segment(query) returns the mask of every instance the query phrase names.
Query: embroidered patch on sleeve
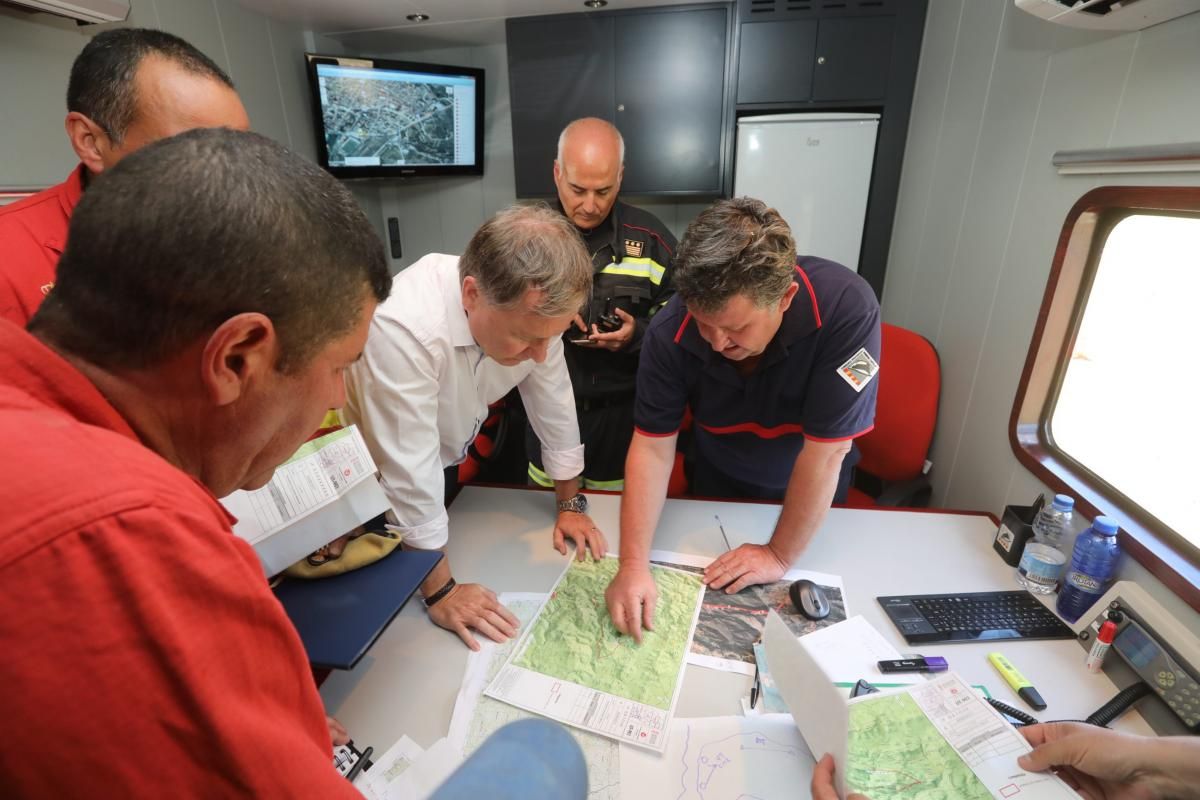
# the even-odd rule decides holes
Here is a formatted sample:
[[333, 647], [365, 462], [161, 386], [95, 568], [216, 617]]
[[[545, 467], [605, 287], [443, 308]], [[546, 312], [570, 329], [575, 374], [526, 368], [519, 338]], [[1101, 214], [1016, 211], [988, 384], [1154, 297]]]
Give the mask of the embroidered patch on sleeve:
[[838, 368], [838, 374], [857, 392], [861, 392], [873, 379], [879, 371], [879, 365], [865, 348], [861, 348]]
[[634, 258], [639, 258], [643, 256], [645, 243], [641, 241], [628, 239], [625, 239], [624, 242], [627, 253]]

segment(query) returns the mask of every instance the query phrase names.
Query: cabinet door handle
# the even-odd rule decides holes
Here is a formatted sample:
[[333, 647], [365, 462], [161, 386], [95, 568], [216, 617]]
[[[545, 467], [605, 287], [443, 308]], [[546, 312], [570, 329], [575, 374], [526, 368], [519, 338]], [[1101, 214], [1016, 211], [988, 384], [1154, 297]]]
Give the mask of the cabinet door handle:
[[826, 60], [824, 56], [819, 56], [817, 59], [817, 63], [818, 65], [822, 65], [826, 63]]

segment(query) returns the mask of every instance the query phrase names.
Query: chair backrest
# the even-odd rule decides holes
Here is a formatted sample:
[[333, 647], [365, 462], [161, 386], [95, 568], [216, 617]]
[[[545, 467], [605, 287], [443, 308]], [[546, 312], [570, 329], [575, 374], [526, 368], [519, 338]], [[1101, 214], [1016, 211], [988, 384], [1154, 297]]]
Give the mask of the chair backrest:
[[874, 430], [856, 440], [862, 456], [857, 468], [886, 481], [904, 481], [920, 475], [929, 451], [936, 422], [940, 389], [940, 366], [936, 350], [928, 340], [912, 331], [884, 323], [882, 327], [881, 363]]

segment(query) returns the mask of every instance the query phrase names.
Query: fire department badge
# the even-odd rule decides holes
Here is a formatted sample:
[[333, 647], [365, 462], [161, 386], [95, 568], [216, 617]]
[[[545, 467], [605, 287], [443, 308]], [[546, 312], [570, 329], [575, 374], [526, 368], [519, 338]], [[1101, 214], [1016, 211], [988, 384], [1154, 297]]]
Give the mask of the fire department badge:
[[865, 348], [861, 348], [838, 368], [838, 374], [857, 392], [861, 392], [863, 388], [871, 382], [878, 372], [880, 366]]
[[624, 242], [625, 248], [627, 252], [631, 257], [638, 258], [642, 257], [644, 251], [645, 243], [637, 240], [625, 239]]

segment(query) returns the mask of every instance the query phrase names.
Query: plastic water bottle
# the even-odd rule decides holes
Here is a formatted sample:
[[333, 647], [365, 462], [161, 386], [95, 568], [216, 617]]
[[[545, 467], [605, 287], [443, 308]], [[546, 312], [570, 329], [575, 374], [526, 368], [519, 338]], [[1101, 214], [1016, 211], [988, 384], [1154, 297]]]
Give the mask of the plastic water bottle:
[[1057, 611], [1065, 619], [1073, 623], [1079, 619], [1103, 594], [1115, 570], [1121, 552], [1117, 537], [1118, 524], [1112, 517], [1098, 516], [1089, 528], [1081, 534], [1076, 541], [1070, 565], [1057, 601]]
[[1073, 515], [1074, 498], [1064, 494], [1059, 494], [1054, 497], [1052, 504], [1041, 509], [1032, 524], [1034, 537], [1025, 545], [1015, 578], [1017, 583], [1031, 592], [1039, 594], [1051, 594], [1057, 589], [1067, 558], [1063, 549], [1065, 538], [1070, 532]]

